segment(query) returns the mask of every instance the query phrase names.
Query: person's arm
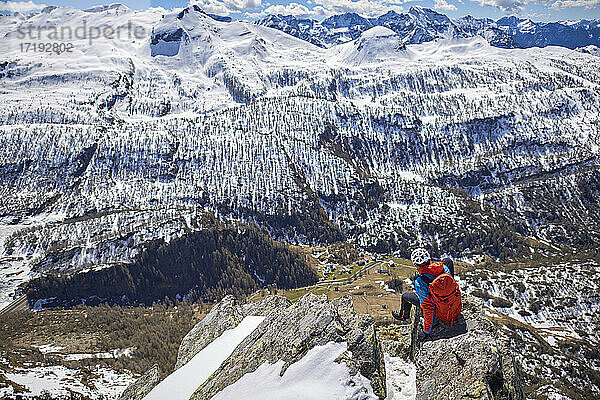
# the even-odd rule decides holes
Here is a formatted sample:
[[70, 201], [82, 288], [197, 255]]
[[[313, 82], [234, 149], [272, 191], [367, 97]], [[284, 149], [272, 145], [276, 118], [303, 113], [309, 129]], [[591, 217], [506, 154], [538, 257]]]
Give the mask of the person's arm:
[[448, 258], [444, 258], [442, 261], [444, 269], [444, 273], [445, 272], [449, 274], [453, 277], [454, 277], [454, 263], [452, 259]]
[[433, 301], [430, 296], [430, 292], [428, 286], [420, 277], [415, 280], [415, 289], [419, 299], [423, 313], [424, 321], [424, 327], [423, 331], [428, 334], [430, 333], [432, 328], [434, 315], [435, 315], [435, 307]]

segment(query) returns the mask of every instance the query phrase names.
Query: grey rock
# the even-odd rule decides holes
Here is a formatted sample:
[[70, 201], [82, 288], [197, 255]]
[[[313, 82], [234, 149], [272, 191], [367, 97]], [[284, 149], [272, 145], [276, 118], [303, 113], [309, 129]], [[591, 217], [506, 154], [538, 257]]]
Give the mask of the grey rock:
[[410, 358], [410, 353], [411, 349], [410, 342], [410, 335], [406, 335], [398, 340], [381, 340], [381, 343], [383, 352], [388, 354], [393, 357], [400, 357], [407, 360]]
[[157, 364], [156, 364], [146, 372], [139, 378], [127, 387], [124, 391], [119, 398], [119, 400], [141, 400], [158, 384], [160, 375], [159, 374], [159, 368]]
[[[265, 362], [274, 363], [280, 360], [284, 361], [281, 374], [291, 365], [300, 360], [311, 348], [333, 342], [348, 342], [348, 352], [339, 358], [339, 362], [345, 362], [353, 376], [359, 372], [370, 380], [374, 393], [383, 399], [386, 393], [385, 380], [385, 369], [382, 349], [375, 332], [373, 318], [368, 315], [355, 314], [350, 297], [343, 297], [330, 302], [326, 297], [308, 294], [291, 306], [284, 307], [286, 303], [272, 298], [269, 303], [278, 305], [274, 312], [269, 312], [263, 322], [246, 338], [238, 346], [231, 355], [195, 392], [191, 399], [210, 399], [217, 393], [238, 380], [246, 374], [254, 371]], [[266, 304], [250, 306], [246, 309], [259, 309]]]
[[242, 312], [247, 316], [251, 315], [258, 316], [267, 316], [273, 312], [279, 310], [285, 309], [292, 305], [292, 304], [289, 300], [282, 296], [273, 295], [275, 296], [269, 296], [262, 300], [256, 302], [248, 303], [242, 306]]
[[179, 368], [185, 364], [198, 353], [226, 330], [234, 328], [242, 321], [245, 316], [235, 297], [231, 295], [227, 295], [216, 305], [213, 308], [207, 316], [195, 326], [183, 339], [179, 349], [175, 369]]
[[497, 329], [485, 316], [482, 300], [463, 295], [463, 318], [452, 325], [437, 321], [430, 336], [424, 341], [421, 336], [422, 320], [418, 311], [413, 321], [412, 344], [412, 356], [417, 369], [417, 400], [444, 398], [449, 399], [508, 400], [523, 400], [524, 398], [518, 367], [510, 350], [501, 338]]
[[240, 305], [235, 297], [231, 295], [227, 295], [216, 305], [213, 308], [207, 316], [195, 326], [184, 338], [179, 348], [175, 369], [179, 368], [186, 363], [205, 347], [222, 334], [225, 330], [234, 328], [242, 321], [244, 317], [249, 315], [266, 316], [279, 309], [283, 309], [288, 307], [292, 304], [285, 297], [279, 296], [269, 296], [262, 300], [257, 302]]

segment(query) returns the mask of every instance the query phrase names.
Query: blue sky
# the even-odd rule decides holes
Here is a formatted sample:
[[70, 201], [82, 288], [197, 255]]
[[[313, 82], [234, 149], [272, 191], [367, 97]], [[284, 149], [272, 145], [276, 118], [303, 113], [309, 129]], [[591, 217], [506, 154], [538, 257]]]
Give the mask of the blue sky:
[[[460, 17], [468, 14], [478, 17], [488, 17], [496, 19], [506, 15], [516, 15], [538, 21], [547, 21], [600, 18], [600, 0], [397, 0], [296, 0], [292, 1], [272, 0], [140, 0], [122, 0], [121, 3], [133, 9], [144, 9], [150, 7], [162, 7], [168, 9], [184, 7], [191, 3], [196, 3], [207, 11], [236, 18], [252, 20], [269, 13], [278, 14], [291, 14], [320, 20], [329, 15], [347, 12], [355, 12], [366, 17], [377, 16], [389, 10], [406, 11], [414, 4], [434, 9], [451, 17]], [[88, 8], [93, 5], [114, 3], [119, 0], [79, 0], [75, 1], [61, 0], [0, 0], [0, 12], [6, 13], [16, 11], [26, 12], [38, 10], [48, 5]]]

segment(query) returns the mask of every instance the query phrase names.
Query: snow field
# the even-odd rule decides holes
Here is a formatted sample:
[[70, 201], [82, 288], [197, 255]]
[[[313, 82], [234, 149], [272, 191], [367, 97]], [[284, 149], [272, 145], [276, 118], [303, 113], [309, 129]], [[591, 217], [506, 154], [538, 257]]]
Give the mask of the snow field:
[[[36, 367], [5, 374], [7, 379], [27, 388], [29, 391], [24, 397], [41, 395], [42, 393], [47, 392], [54, 396], [63, 396], [68, 395], [69, 390], [77, 392], [89, 397], [94, 398], [100, 393], [109, 398], [115, 398], [134, 380], [133, 376], [121, 372], [117, 372], [111, 369], [99, 367], [94, 371], [97, 376], [91, 379], [84, 384], [81, 379], [81, 371], [70, 369], [63, 366], [49, 366], [47, 367]], [[12, 386], [7, 387], [9, 388], [0, 389], [0, 399], [4, 396], [13, 395]]]

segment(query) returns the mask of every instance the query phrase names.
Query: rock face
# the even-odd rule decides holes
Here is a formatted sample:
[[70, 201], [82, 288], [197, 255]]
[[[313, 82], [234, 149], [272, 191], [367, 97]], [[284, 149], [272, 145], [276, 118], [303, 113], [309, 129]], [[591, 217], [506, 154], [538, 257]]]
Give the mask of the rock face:
[[302, 358], [312, 347], [324, 345], [330, 342], [347, 342], [348, 350], [339, 360], [347, 365], [352, 375], [360, 373], [369, 380], [374, 392], [382, 400], [386, 393], [383, 353], [375, 332], [373, 317], [366, 315], [356, 314], [353, 309], [351, 297], [343, 297], [330, 302], [326, 297], [308, 294], [293, 305], [283, 297], [271, 296], [260, 302], [239, 306], [233, 297], [228, 296], [212, 310], [210, 314], [191, 331], [184, 340], [180, 349], [177, 365], [181, 366], [215, 338], [218, 332], [233, 326], [247, 315], [259, 315], [266, 316], [265, 320], [236, 348], [232, 354], [196, 391], [192, 399], [210, 399], [217, 393], [238, 380], [246, 374], [254, 371], [265, 362], [272, 364], [280, 360], [284, 361], [281, 375], [291, 365]]
[[452, 326], [438, 321], [432, 330], [430, 337], [423, 341], [420, 333], [422, 329], [422, 319], [418, 311], [413, 321], [412, 344], [412, 354], [417, 370], [417, 400], [436, 399], [461, 399], [465, 398], [483, 400], [523, 400], [524, 396], [518, 369], [511, 353], [506, 344], [501, 340], [497, 329], [485, 316], [482, 300], [463, 295], [463, 318]]
[[141, 400], [158, 384], [159, 380], [159, 368], [157, 364], [156, 364], [150, 369], [142, 376], [126, 388], [119, 398], [119, 400]]

